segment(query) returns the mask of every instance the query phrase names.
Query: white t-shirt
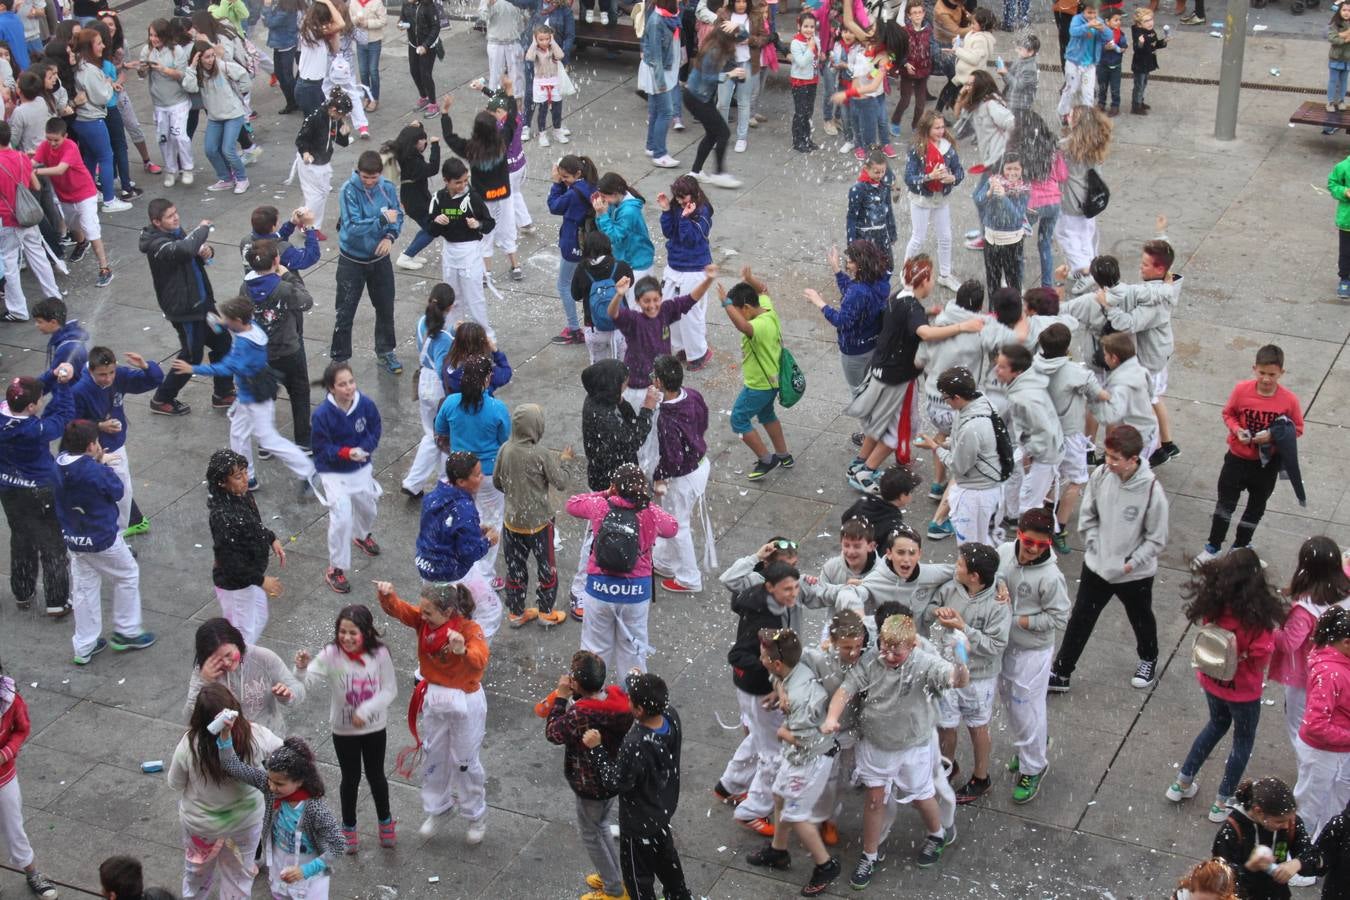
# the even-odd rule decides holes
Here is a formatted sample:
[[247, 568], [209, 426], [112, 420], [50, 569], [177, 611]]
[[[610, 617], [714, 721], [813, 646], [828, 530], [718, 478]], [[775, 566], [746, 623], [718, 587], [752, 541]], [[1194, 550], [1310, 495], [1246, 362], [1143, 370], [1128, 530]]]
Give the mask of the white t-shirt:
[[[734, 60], [739, 64], [747, 63], [750, 59], [750, 49], [748, 41], [738, 42], [735, 47]], [[729, 17], [729, 21], [739, 29], [744, 28], [749, 31], [748, 18], [748, 14], [732, 12]]]

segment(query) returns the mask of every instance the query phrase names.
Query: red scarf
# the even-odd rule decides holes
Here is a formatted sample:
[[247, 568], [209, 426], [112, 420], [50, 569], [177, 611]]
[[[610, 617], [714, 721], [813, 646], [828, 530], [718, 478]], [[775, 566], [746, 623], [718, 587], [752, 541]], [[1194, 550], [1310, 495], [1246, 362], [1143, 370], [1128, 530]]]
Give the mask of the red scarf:
[[881, 184], [881, 182], [870, 177], [867, 167], [865, 165], [859, 174], [858, 181], [860, 182], [873, 185]]
[[362, 664], [364, 667], [366, 654], [363, 649], [354, 653], [346, 651], [339, 644], [339, 648], [346, 657], [353, 662]]
[[[456, 616], [434, 629], [424, 623], [419, 628], [419, 653], [424, 652], [431, 656], [443, 650], [448, 643], [448, 635], [453, 626], [465, 620]], [[422, 742], [417, 727], [417, 722], [430, 682], [423, 671], [423, 678], [416, 686], [410, 699], [408, 713], [408, 726], [416, 746], [420, 747]]]
[[[931, 174], [937, 166], [943, 163], [943, 156], [937, 144], [930, 141], [926, 145], [926, 156], [924, 166], [924, 174]], [[940, 194], [944, 185], [940, 180], [931, 179], [924, 182], [926, 189], [935, 194]]]
[[659, 6], [655, 7], [657, 13], [668, 19], [675, 19], [677, 23], [673, 35], [674, 44], [678, 45], [680, 40], [679, 16], [673, 12], [668, 12]]
[[294, 806], [310, 798], [310, 793], [302, 787], [284, 797], [274, 797], [273, 802], [273, 810], [278, 809], [283, 802], [288, 803]]

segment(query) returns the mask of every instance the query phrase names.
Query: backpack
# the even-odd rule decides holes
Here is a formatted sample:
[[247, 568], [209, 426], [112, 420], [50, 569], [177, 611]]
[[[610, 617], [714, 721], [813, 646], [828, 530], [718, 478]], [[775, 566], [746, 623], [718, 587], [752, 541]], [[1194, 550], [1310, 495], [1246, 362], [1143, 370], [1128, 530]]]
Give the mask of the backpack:
[[1191, 667], [1217, 681], [1226, 682], [1232, 680], [1236, 673], [1239, 661], [1237, 642], [1237, 635], [1232, 631], [1213, 623], [1205, 623], [1198, 627], [1191, 649]]
[[249, 392], [257, 401], [271, 401], [276, 399], [280, 382], [280, 373], [269, 365], [264, 367], [255, 374], [244, 378], [245, 384]]
[[599, 332], [613, 332], [616, 326], [608, 313], [609, 304], [616, 292], [616, 276], [618, 262], [612, 264], [611, 274], [606, 278], [593, 279], [590, 286], [587, 303], [594, 329]]
[[594, 560], [601, 569], [607, 572], [624, 574], [631, 572], [636, 565], [640, 554], [637, 510], [627, 507], [616, 506], [611, 499], [609, 508], [596, 533], [593, 544]]
[[1110, 196], [1109, 189], [1095, 168], [1089, 168], [1085, 176], [1086, 190], [1081, 202], [1082, 215], [1086, 218], [1094, 218], [1105, 210], [1109, 204]]
[[1092, 352], [1091, 361], [1094, 366], [1101, 370], [1105, 371], [1109, 369], [1104, 357], [1104, 352], [1101, 345], [1101, 338], [1113, 333], [1117, 333], [1119, 330], [1112, 326], [1109, 319], [1103, 324], [1101, 336], [1092, 336]]
[[780, 349], [780, 359], [778, 379], [779, 402], [785, 408], [790, 408], [803, 396], [806, 389], [806, 382], [804, 374], [796, 362], [792, 353], [785, 346]]
[[584, 250], [586, 237], [598, 229], [595, 212], [590, 199], [582, 190], [573, 184], [572, 188], [582, 200], [586, 213], [584, 217], [577, 227], [577, 247]]
[[994, 410], [988, 415], [982, 417], [989, 419], [994, 434], [1000, 469], [999, 482], [1006, 481], [1014, 471], [1015, 461], [1013, 444], [1005, 423], [1000, 415]]
[[645, 28], [645, 21], [647, 13], [644, 0], [639, 0], [632, 7], [630, 13], [633, 29], [637, 38], [641, 41]]

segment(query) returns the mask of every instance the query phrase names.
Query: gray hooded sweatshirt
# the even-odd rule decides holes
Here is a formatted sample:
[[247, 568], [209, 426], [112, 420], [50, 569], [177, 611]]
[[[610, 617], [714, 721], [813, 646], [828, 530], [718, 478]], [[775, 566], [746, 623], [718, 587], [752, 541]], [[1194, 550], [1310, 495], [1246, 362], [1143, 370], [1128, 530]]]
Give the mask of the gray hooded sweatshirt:
[[[992, 370], [991, 357], [1001, 345], [1018, 340], [1013, 331], [992, 318], [987, 318], [983, 329], [979, 332], [958, 334], [937, 342], [922, 342], [915, 359], [922, 364], [925, 372], [925, 392], [930, 397], [937, 398], [941, 396], [937, 388], [937, 378], [950, 367], [963, 366], [970, 371], [977, 385], [984, 385], [989, 378]], [[966, 310], [951, 300], [933, 321], [935, 326], [959, 324], [974, 318], [981, 318], [985, 314]]]
[[[837, 592], [851, 589], [835, 584], [828, 584], [821, 582], [811, 586], [803, 576], [799, 581], [798, 605], [792, 608], [792, 623], [789, 627], [801, 634], [801, 608], [821, 609], [835, 607]], [[719, 577], [720, 582], [735, 595], [764, 583], [764, 578], [756, 568], [760, 561], [754, 553], [734, 561]], [[845, 605], [841, 604], [837, 608], [844, 609]]]
[[1001, 482], [1001, 468], [991, 415], [995, 412], [988, 399], [982, 395], [972, 400], [956, 413], [951, 436], [946, 447], [941, 447], [936, 451], [939, 459], [949, 467], [957, 485], [967, 489], [977, 490], [998, 487]]
[[1066, 357], [1047, 358], [1039, 354], [1033, 358], [1033, 370], [1047, 378], [1047, 391], [1060, 422], [1061, 430], [1064, 435], [1083, 433], [1085, 426], [1086, 403], [1095, 401], [1102, 388], [1095, 375], [1085, 366]]
[[1024, 455], [1039, 463], [1058, 464], [1063, 455], [1064, 435], [1057, 412], [1048, 393], [1048, 376], [1033, 366], [1018, 376], [1007, 386], [1010, 416], [1009, 429], [1014, 444], [1021, 447]]
[[1104, 388], [1112, 396], [1109, 402], [1092, 404], [1094, 413], [1099, 420], [1107, 425], [1128, 424], [1136, 428], [1142, 437], [1145, 449], [1151, 445], [1157, 430], [1157, 419], [1151, 403], [1152, 388], [1149, 374], [1134, 356], [1108, 374]]
[[866, 690], [867, 695], [862, 707], [861, 724], [863, 739], [880, 750], [897, 751], [920, 746], [931, 739], [936, 723], [936, 698], [942, 691], [951, 687], [955, 673], [955, 666], [921, 646], [916, 646], [901, 666], [891, 669], [878, 654], [869, 655], [845, 674], [842, 689], [852, 696]]
[[902, 579], [893, 569], [889, 559], [882, 557], [858, 586], [846, 586], [839, 590], [837, 606], [841, 609], [850, 608], [862, 614], [869, 631], [874, 631], [873, 617], [878, 606], [886, 602], [895, 601], [909, 607], [917, 618], [928, 602], [930, 594], [954, 575], [954, 567], [949, 564], [921, 563], [908, 579]]
[[[1011, 599], [1010, 629], [1008, 639], [1008, 649], [1034, 650], [1054, 647], [1056, 630], [1064, 627], [1067, 623], [1070, 607], [1065, 577], [1059, 568], [1053, 550], [1047, 550], [1044, 559], [1024, 566], [1017, 560], [1016, 542], [1006, 542], [998, 547], [1000, 577], [1006, 582]], [[1028, 628], [1019, 627], [1018, 622], [1021, 616], [1028, 616]]]
[[781, 683], [788, 700], [788, 705], [784, 723], [797, 743], [793, 744], [784, 743], [783, 756], [790, 765], [801, 765], [811, 762], [829, 748], [831, 741], [819, 731], [824, 721], [830, 697], [818, 675], [803, 659], [788, 674]]
[[226, 121], [246, 116], [249, 111], [242, 97], [249, 93], [251, 80], [246, 70], [238, 64], [228, 59], [218, 58], [216, 62], [216, 71], [212, 76], [200, 79], [196, 67], [190, 66], [184, 70], [182, 87], [190, 93], [200, 93], [203, 107], [210, 121]]
[[[169, 108], [191, 100], [181, 81], [156, 71], [150, 71], [146, 73], [149, 83], [149, 91], [153, 106], [157, 108]], [[192, 49], [191, 45], [166, 45], [156, 49], [144, 44], [139, 55], [142, 61], [156, 63], [166, 68], [184, 73], [189, 66]]]
[[953, 630], [939, 624], [933, 613], [940, 607], [950, 607], [960, 614], [965, 623], [964, 633], [969, 645], [969, 660], [967, 664], [972, 681], [992, 678], [1000, 673], [1003, 653], [1008, 643], [1011, 620], [1009, 604], [998, 602], [996, 582], [973, 596], [968, 594], [966, 588], [953, 578], [933, 592], [922, 615], [922, 623], [934, 645], [940, 648], [944, 656], [952, 656], [954, 640]]
[[[1163, 489], [1157, 482], [1146, 461], [1141, 459], [1138, 470], [1124, 483], [1103, 464], [1093, 471], [1084, 489], [1079, 518], [1079, 529], [1085, 542], [1084, 565], [1109, 583], [1122, 583], [1151, 577], [1156, 573], [1158, 556], [1166, 544], [1168, 533], [1168, 502]], [[1123, 571], [1127, 562], [1131, 564], [1131, 572]]]
[[1135, 339], [1137, 356], [1142, 366], [1154, 375], [1161, 373], [1166, 367], [1174, 351], [1174, 337], [1170, 318], [1180, 301], [1181, 278], [1177, 275], [1170, 285], [1158, 280], [1125, 286], [1123, 302], [1108, 309], [1107, 315], [1112, 327], [1119, 331], [1132, 333]]

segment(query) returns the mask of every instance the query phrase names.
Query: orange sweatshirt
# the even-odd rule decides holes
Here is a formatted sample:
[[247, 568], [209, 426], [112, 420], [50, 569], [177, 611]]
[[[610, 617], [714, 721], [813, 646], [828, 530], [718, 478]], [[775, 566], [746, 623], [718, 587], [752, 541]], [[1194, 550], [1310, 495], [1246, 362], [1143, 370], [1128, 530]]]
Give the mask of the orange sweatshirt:
[[479, 625], [470, 619], [452, 618], [447, 625], [464, 636], [466, 650], [462, 655], [447, 651], [437, 652], [427, 648], [425, 639], [435, 642], [438, 629], [433, 629], [424, 622], [417, 608], [395, 595], [380, 598], [381, 606], [385, 612], [418, 632], [418, 659], [423, 678], [429, 683], [472, 693], [480, 690], [482, 677], [489, 659], [489, 649]]

